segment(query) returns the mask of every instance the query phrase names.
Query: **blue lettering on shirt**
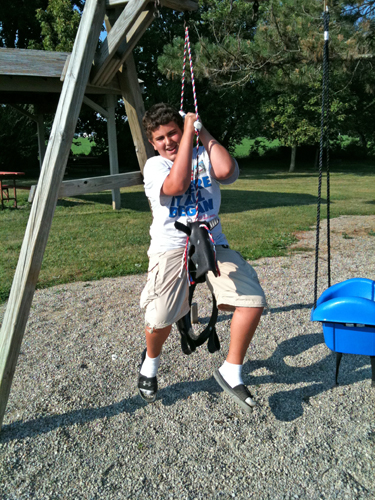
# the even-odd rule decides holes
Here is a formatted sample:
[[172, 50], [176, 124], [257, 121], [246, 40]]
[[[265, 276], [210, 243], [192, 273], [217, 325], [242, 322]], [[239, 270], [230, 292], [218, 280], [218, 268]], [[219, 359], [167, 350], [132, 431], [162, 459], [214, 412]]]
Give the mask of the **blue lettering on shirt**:
[[213, 210], [213, 199], [208, 199], [210, 200], [204, 200], [203, 203], [204, 207], [204, 211], [207, 212], [210, 210]]
[[197, 195], [197, 199], [198, 201], [202, 201], [206, 199], [202, 196], [202, 193], [200, 189], [199, 188]]
[[189, 187], [183, 196], [173, 196], [169, 210], [169, 217], [172, 218], [186, 216], [193, 217], [196, 213], [196, 205], [198, 202], [198, 210], [200, 214], [207, 212], [214, 209], [213, 202], [213, 198], [206, 199], [202, 194], [202, 190], [211, 186], [212, 184], [209, 176], [205, 176], [198, 179], [198, 189], [196, 192], [196, 186], [195, 181], [192, 181]]
[[205, 188], [209, 187], [213, 184], [211, 184], [211, 180], [208, 176], [204, 176], [202, 180], [203, 180], [203, 184]]

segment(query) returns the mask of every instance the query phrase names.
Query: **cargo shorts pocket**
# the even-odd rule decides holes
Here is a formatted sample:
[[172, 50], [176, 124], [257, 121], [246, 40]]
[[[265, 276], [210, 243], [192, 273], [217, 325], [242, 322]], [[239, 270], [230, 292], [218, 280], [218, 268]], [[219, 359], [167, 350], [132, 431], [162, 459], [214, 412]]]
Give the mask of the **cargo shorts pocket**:
[[148, 303], [158, 297], [158, 289], [157, 285], [159, 273], [159, 263], [156, 263], [148, 272], [146, 284], [141, 294], [140, 301], [140, 307], [142, 308], [146, 307]]

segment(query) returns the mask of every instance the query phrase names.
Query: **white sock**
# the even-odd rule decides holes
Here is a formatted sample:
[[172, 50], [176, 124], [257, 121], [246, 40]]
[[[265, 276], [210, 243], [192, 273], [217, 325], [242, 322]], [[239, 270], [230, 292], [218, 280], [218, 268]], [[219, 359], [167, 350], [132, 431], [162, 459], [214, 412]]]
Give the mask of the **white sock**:
[[244, 384], [241, 375], [243, 365], [234, 364], [224, 361], [224, 363], [219, 369], [220, 374], [221, 374], [225, 381], [229, 384], [232, 389], [238, 385]]
[[156, 376], [160, 363], [160, 354], [155, 358], [150, 358], [146, 351], [146, 356], [141, 368], [140, 373], [140, 374], [149, 378], [152, 378]]

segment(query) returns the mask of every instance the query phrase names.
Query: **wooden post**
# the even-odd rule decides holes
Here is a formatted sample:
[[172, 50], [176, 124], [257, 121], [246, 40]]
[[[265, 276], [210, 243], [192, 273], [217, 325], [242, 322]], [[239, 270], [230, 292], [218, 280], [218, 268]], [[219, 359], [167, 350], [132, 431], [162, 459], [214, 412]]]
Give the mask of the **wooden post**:
[[[118, 153], [117, 142], [116, 127], [115, 114], [115, 110], [117, 102], [117, 96], [111, 95], [107, 95], [107, 113], [108, 111], [107, 124], [108, 141], [109, 151], [110, 175], [114, 175], [119, 173]], [[119, 189], [112, 189], [112, 205], [114, 210], [120, 210], [121, 206], [121, 197]]]
[[0, 334], [0, 429], [2, 423], [20, 348], [44, 254], [60, 187], [63, 177], [71, 146], [77, 121], [105, 14], [105, 0], [87, 0], [84, 9], [57, 109], [34, 200], [28, 222]]
[[[140, 169], [142, 173], [145, 163], [149, 157], [154, 156], [154, 151], [143, 130], [142, 123], [142, 119], [145, 112], [144, 105], [139, 85], [134, 59], [130, 50], [127, 56], [126, 61], [117, 73], [128, 120], [133, 140]], [[119, 9], [115, 9], [112, 13], [108, 14], [105, 20], [106, 27], [108, 34], [111, 30], [113, 25], [119, 17], [120, 13]], [[144, 25], [142, 29], [147, 29]]]
[[137, 73], [133, 56], [131, 53], [119, 73], [119, 81], [125, 106], [126, 113], [128, 118], [139, 165], [142, 173], [146, 160], [154, 155], [154, 149], [148, 141], [142, 126], [142, 119], [145, 112], [144, 104], [139, 86]]
[[46, 150], [45, 137], [45, 129], [44, 118], [43, 114], [36, 110], [36, 115], [37, 129], [38, 138], [39, 160], [40, 169], [41, 171], [42, 167]]

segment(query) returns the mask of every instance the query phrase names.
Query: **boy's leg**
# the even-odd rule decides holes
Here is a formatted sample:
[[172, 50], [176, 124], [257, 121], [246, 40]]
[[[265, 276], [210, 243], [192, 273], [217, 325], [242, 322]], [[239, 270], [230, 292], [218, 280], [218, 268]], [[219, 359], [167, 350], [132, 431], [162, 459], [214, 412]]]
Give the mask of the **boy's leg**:
[[258, 325], [264, 308], [262, 307], [253, 308], [243, 307], [237, 307], [233, 315], [231, 324], [230, 343], [228, 354], [226, 361], [233, 364], [242, 365], [246, 353]]
[[151, 334], [151, 329], [147, 326], [145, 332], [146, 334], [146, 339], [147, 353], [150, 358], [155, 358], [159, 356], [163, 345], [170, 333], [172, 327], [171, 325], [161, 329], [153, 329]]
[[147, 346], [144, 352], [142, 353], [141, 364], [138, 380], [138, 385], [139, 393], [144, 400], [148, 402], [152, 402], [155, 401], [158, 387], [157, 384], [157, 373], [160, 363], [160, 355], [163, 344], [168, 337], [171, 330], [171, 326], [161, 329], [154, 329], [152, 333], [150, 328], [146, 328], [146, 344]]
[[228, 354], [225, 362], [219, 369], [220, 374], [228, 385], [232, 388], [243, 385], [242, 374], [242, 368], [245, 355], [260, 320], [263, 309], [263, 307], [252, 308], [248, 307], [237, 307], [234, 312], [231, 324], [230, 344]]
[[184, 248], [150, 256], [149, 270], [147, 282], [141, 296], [141, 307], [145, 308], [145, 319], [147, 326], [145, 330], [146, 338], [146, 350], [142, 353], [141, 366], [138, 379], [138, 387], [141, 395], [147, 402], [155, 401], [157, 389], [157, 373], [159, 366], [162, 347], [169, 335], [173, 324], [189, 311], [188, 292], [188, 283], [185, 270], [181, 270]]
[[257, 327], [266, 302], [264, 293], [259, 283], [255, 270], [236, 252], [224, 247], [219, 248], [217, 254], [221, 275], [215, 278], [209, 274], [207, 279], [209, 286], [213, 289], [219, 309], [234, 311], [231, 324], [231, 333], [229, 351], [225, 362], [214, 374], [216, 380], [227, 393], [231, 395], [242, 408], [249, 412], [255, 404], [249, 391], [242, 381], [242, 367], [245, 355]]
[[222, 366], [214, 372], [214, 377], [219, 384], [248, 414], [256, 404], [250, 391], [244, 384], [242, 377], [242, 368], [245, 355], [258, 325], [263, 311], [263, 307], [237, 307], [232, 317], [230, 342], [228, 354], [226, 359]]

